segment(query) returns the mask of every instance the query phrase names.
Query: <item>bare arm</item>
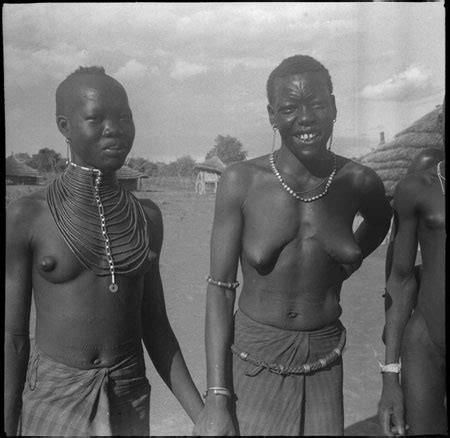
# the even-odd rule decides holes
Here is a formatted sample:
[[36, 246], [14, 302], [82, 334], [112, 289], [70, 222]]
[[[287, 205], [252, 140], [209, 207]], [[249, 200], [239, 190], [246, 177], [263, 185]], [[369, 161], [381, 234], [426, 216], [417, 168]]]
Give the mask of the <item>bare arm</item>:
[[8, 207], [6, 216], [5, 293], [5, 370], [4, 381], [5, 385], [4, 400], [4, 419], [5, 431], [8, 436], [17, 436], [17, 430], [22, 404], [22, 392], [24, 387], [30, 350], [29, 327], [30, 312], [32, 293], [32, 254], [29, 242], [29, 228], [28, 219], [33, 216], [25, 204], [30, 201], [26, 198], [13, 203]]
[[[410, 317], [415, 298], [417, 286], [414, 267], [417, 250], [418, 213], [415, 199], [417, 198], [410, 179], [405, 179], [397, 185], [394, 198], [395, 224], [396, 233], [393, 246], [392, 268], [387, 282], [386, 301], [386, 327], [385, 331], [386, 345], [385, 364], [398, 363], [402, 339], [405, 327]], [[392, 423], [404, 430], [403, 398], [399, 384], [398, 373], [383, 373], [383, 388], [379, 410], [380, 419], [385, 435], [392, 435], [390, 427]]]
[[[144, 293], [142, 309], [142, 323], [144, 344], [155, 367], [161, 377], [178, 400], [193, 422], [195, 421], [203, 405], [200, 395], [195, 386], [185, 362], [178, 342], [168, 320], [159, 268], [159, 256], [150, 271], [144, 278]], [[160, 211], [154, 206], [149, 225], [153, 237], [152, 250], [158, 254], [160, 253], [163, 236], [163, 227]]]
[[[239, 168], [231, 167], [222, 175], [216, 196], [216, 203], [214, 220], [211, 239], [210, 266], [210, 275], [215, 280], [226, 282], [234, 282], [236, 278], [241, 248], [243, 221], [241, 208], [242, 204], [242, 192], [245, 186], [242, 182]], [[230, 373], [231, 360], [230, 349], [234, 331], [233, 314], [235, 299], [235, 291], [208, 284], [206, 304], [205, 339], [207, 366], [207, 387], [224, 387], [231, 390]], [[205, 407], [196, 426], [194, 432], [200, 435], [235, 435], [236, 431], [233, 425], [229, 409], [229, 400], [223, 395], [209, 394], [206, 400]]]
[[391, 208], [387, 199], [382, 181], [379, 177], [373, 170], [366, 168], [365, 173], [360, 184], [361, 190], [360, 194], [361, 198], [359, 211], [364, 219], [358, 228], [355, 233], [355, 239], [361, 249], [363, 258], [367, 257], [370, 254], [381, 244], [389, 229], [391, 216], [392, 216]]

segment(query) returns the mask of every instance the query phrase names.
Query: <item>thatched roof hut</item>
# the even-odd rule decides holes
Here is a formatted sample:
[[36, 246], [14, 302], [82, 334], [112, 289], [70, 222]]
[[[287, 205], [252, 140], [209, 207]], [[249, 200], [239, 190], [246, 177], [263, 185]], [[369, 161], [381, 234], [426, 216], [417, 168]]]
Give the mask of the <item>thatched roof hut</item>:
[[216, 156], [214, 156], [201, 163], [194, 165], [194, 169], [202, 171], [205, 171], [209, 173], [215, 173], [220, 175], [225, 168], [226, 167], [222, 161]]
[[214, 156], [201, 163], [194, 165], [194, 170], [198, 171], [195, 187], [196, 192], [203, 195], [206, 193], [206, 188], [207, 184], [213, 184], [214, 188], [214, 193], [216, 192], [219, 179], [221, 174], [226, 167], [222, 161], [216, 156]]
[[396, 135], [392, 141], [382, 144], [369, 153], [356, 160], [375, 170], [381, 178], [385, 186], [386, 192], [389, 196], [392, 196], [394, 188], [397, 182], [404, 177], [411, 162], [419, 153], [426, 149], [431, 148], [443, 149], [443, 140], [440, 125], [438, 122], [438, 117], [441, 112], [440, 104], [433, 110]]
[[5, 170], [6, 184], [15, 185], [21, 184], [28, 185], [38, 185], [42, 177], [40, 173], [34, 169], [23, 163], [18, 161], [15, 156], [12, 154], [5, 159]]
[[136, 191], [141, 190], [141, 178], [149, 178], [142, 173], [135, 170], [125, 165], [116, 171], [116, 177], [123, 187], [130, 191]]

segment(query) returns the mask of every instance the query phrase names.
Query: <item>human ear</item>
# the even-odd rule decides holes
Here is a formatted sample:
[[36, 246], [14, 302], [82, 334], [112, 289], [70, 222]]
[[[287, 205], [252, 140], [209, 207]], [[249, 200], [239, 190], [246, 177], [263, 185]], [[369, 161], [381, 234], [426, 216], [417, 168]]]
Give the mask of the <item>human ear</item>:
[[272, 126], [276, 125], [275, 114], [273, 107], [269, 104], [267, 105], [267, 109], [269, 117], [270, 122]]
[[331, 100], [331, 105], [333, 113], [333, 120], [336, 120], [337, 116], [337, 110], [336, 106], [335, 97], [332, 93], [330, 96]]
[[61, 115], [57, 115], [56, 117], [56, 121], [58, 129], [65, 138], [69, 139], [70, 135], [70, 125], [68, 120], [66, 116]]

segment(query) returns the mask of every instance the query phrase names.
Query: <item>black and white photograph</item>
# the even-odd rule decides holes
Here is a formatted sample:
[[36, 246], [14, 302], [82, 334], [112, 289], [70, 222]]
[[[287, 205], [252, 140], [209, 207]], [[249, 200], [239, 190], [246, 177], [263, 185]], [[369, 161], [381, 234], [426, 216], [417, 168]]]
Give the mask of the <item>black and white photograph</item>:
[[11, 436], [396, 436], [447, 435], [445, 275], [446, 240], [445, 117], [445, 2], [260, 2], [4, 3], [2, 7], [5, 145], [5, 250], [4, 435]]

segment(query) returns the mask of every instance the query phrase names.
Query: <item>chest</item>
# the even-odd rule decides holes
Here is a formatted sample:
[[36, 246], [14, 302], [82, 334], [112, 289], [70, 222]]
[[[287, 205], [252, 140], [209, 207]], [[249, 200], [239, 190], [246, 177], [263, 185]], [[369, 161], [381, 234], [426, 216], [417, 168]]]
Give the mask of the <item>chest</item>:
[[[37, 222], [32, 234], [33, 270], [40, 277], [49, 282], [54, 283], [65, 283], [73, 280], [90, 270], [72, 250], [55, 223], [53, 218], [49, 212], [41, 218]], [[103, 240], [99, 239], [97, 243], [98, 247], [96, 252], [92, 251], [88, 248], [83, 249], [88, 255], [90, 263], [99, 266], [107, 264], [108, 260], [106, 249]], [[156, 258], [156, 254], [149, 250], [147, 259], [142, 265], [140, 269], [132, 275], [137, 275], [144, 274], [150, 267]], [[120, 240], [121, 245], [120, 250], [126, 252], [128, 246], [132, 248], [135, 243], [132, 238], [127, 241]], [[112, 253], [113, 261], [115, 255], [113, 247]], [[75, 235], [72, 239], [76, 239]]]
[[267, 190], [257, 196], [253, 196], [250, 202], [245, 205], [244, 212], [243, 249], [244, 254], [251, 264], [259, 266], [270, 265], [282, 252], [288, 257], [317, 259], [321, 255], [329, 256], [340, 263], [350, 263], [360, 256], [360, 251], [354, 239], [352, 227], [355, 215], [358, 210], [358, 204], [355, 198], [341, 190], [337, 187], [322, 198], [314, 202], [306, 203], [299, 201], [275, 187], [273, 191]]

